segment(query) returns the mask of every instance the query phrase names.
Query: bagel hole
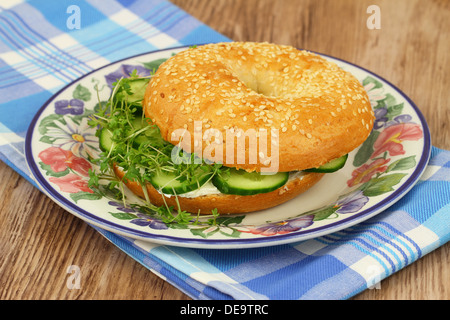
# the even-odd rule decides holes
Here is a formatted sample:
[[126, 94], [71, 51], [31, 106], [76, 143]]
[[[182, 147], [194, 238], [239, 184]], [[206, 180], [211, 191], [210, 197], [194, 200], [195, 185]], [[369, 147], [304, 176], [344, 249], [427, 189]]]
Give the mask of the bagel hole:
[[259, 94], [269, 97], [278, 97], [276, 86], [273, 85], [273, 81], [268, 80], [275, 77], [273, 74], [270, 76], [264, 72], [259, 71], [255, 69], [236, 68], [232, 63], [226, 63], [228, 69], [232, 72], [233, 76], [237, 78], [243, 85]]
[[237, 72], [236, 77], [248, 88], [262, 95], [269, 97], [277, 97], [276, 87], [272, 85], [270, 81], [266, 79], [266, 77], [242, 72]]

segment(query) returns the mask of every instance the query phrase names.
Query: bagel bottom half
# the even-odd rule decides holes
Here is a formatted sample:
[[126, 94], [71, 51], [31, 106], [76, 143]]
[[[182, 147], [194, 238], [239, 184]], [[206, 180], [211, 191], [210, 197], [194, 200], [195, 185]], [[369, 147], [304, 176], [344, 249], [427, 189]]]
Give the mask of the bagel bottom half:
[[[200, 209], [200, 214], [211, 214], [212, 210], [217, 209], [219, 214], [232, 214], [253, 212], [274, 207], [290, 200], [309, 189], [323, 177], [324, 173], [313, 173], [308, 172], [297, 178], [290, 180], [282, 187], [271, 192], [247, 196], [224, 194], [219, 194], [203, 195], [195, 198], [179, 197], [172, 196], [168, 197], [157, 191], [150, 183], [146, 184], [147, 191], [150, 202], [157, 206], [162, 206], [166, 204], [175, 208], [179, 205], [182, 210], [192, 213], [198, 213]], [[126, 173], [117, 166], [114, 166], [114, 171], [118, 178], [122, 180], [127, 187], [135, 194], [144, 199], [145, 197], [141, 184], [135, 181], [130, 180], [124, 181], [123, 178]]]

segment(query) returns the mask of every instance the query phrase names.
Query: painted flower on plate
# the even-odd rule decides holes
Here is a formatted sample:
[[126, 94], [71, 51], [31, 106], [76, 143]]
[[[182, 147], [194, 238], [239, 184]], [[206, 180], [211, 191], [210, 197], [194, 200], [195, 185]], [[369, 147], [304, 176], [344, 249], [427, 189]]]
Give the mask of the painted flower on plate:
[[351, 213], [353, 213], [359, 211], [369, 200], [369, 198], [362, 193], [364, 192], [360, 190], [356, 190], [339, 200], [338, 201], [334, 206], [334, 208], [337, 208], [336, 213], [346, 214]]
[[73, 99], [69, 100], [60, 100], [55, 102], [55, 112], [56, 114], [65, 115], [70, 114], [75, 115], [79, 115], [83, 114], [84, 108], [84, 103], [82, 100], [76, 99]]
[[138, 212], [138, 211], [130, 206], [126, 206], [122, 201], [122, 203], [114, 201], [109, 201], [108, 204], [113, 206], [117, 208], [118, 210], [129, 213], [133, 213]]
[[150, 70], [149, 70], [142, 66], [138, 65], [134, 65], [122, 64], [118, 69], [113, 72], [106, 75], [105, 76], [106, 81], [109, 87], [112, 87], [114, 82], [122, 78], [128, 78], [134, 70], [136, 70], [138, 75], [142, 77], [145, 77], [150, 75]]
[[234, 224], [230, 225], [212, 225], [207, 227], [203, 224], [196, 225], [194, 224], [190, 226], [191, 232], [196, 233], [196, 232], [200, 233], [204, 235], [204, 237], [208, 237], [218, 232], [228, 236], [232, 236], [236, 231], [236, 225]]
[[165, 223], [158, 219], [141, 213], [137, 213], [136, 215], [138, 218], [130, 220], [130, 222], [139, 226], [147, 226], [151, 228], [152, 229], [163, 230], [168, 229], [168, 227]]
[[369, 100], [372, 106], [376, 106], [378, 103], [378, 101], [381, 101], [387, 98], [385, 94], [383, 94], [383, 88], [376, 88], [376, 87], [375, 83], [371, 82], [370, 82], [364, 86], [365, 91], [366, 91], [369, 98]]
[[375, 142], [373, 147], [374, 151], [371, 157], [372, 159], [383, 153], [388, 152], [390, 156], [394, 156], [406, 154], [405, 153], [402, 142], [406, 140], [414, 141], [418, 140], [422, 138], [423, 134], [422, 130], [419, 125], [412, 123], [401, 123], [387, 127], [380, 133]]
[[306, 215], [308, 216], [303, 216], [296, 218], [284, 221], [270, 223], [255, 227], [248, 227], [244, 229], [240, 229], [241, 232], [245, 232], [254, 234], [258, 234], [264, 236], [271, 236], [279, 234], [285, 234], [297, 231], [304, 228], [308, 227], [313, 224], [314, 215]]
[[395, 117], [391, 120], [389, 120], [388, 115], [388, 111], [387, 107], [382, 107], [374, 110], [375, 119], [374, 124], [374, 129], [376, 130], [380, 129], [384, 127], [388, 127], [394, 125], [402, 123], [408, 123], [412, 120], [411, 116], [406, 114], [402, 115], [399, 115]]
[[57, 173], [65, 171], [69, 168], [80, 174], [84, 176], [88, 176], [91, 165], [86, 159], [79, 157], [75, 156], [71, 151], [56, 147], [50, 147], [39, 153], [39, 157], [43, 163], [50, 166], [51, 170]]
[[391, 160], [389, 159], [384, 159], [380, 158], [375, 160], [369, 164], [365, 164], [356, 169], [352, 173], [352, 178], [346, 182], [349, 187], [357, 185], [361, 183], [365, 183], [369, 181], [375, 174], [385, 172], [387, 168], [386, 164]]
[[385, 126], [386, 122], [388, 121], [388, 117], [386, 116], [388, 112], [387, 108], [383, 107], [384, 108], [378, 108], [374, 110], [375, 119], [373, 128], [376, 130], [377, 130]]
[[47, 134], [55, 138], [54, 144], [62, 148], [63, 147], [72, 151], [75, 155], [86, 158], [95, 157], [98, 151], [98, 138], [95, 137], [96, 128], [91, 127], [88, 123], [89, 119], [85, 116], [78, 124], [69, 117], [64, 117], [64, 123], [60, 121], [53, 121], [54, 126], [47, 126], [48, 133]]
[[402, 123], [410, 123], [412, 119], [413, 118], [409, 115], [405, 114], [406, 115], [401, 115], [394, 117], [390, 122], [389, 120], [386, 124], [386, 128], [387, 127]]
[[117, 209], [123, 212], [130, 213], [137, 217], [130, 220], [130, 223], [141, 226], [147, 226], [153, 229], [161, 230], [168, 229], [167, 225], [159, 219], [150, 216], [145, 214], [141, 213], [138, 209], [131, 206], [127, 206], [120, 202], [114, 201], [109, 201], [108, 204], [113, 206]]
[[94, 193], [88, 186], [87, 180], [82, 177], [78, 175], [73, 173], [68, 174], [61, 177], [49, 177], [49, 181], [55, 184], [59, 187], [62, 192], [73, 193], [83, 192]]

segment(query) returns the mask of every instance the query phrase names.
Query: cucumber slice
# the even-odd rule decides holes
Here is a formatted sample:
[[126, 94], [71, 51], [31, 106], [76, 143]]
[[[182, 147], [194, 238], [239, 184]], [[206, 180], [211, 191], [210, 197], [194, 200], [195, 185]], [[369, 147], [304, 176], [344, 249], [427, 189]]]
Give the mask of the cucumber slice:
[[130, 103], [141, 103], [144, 97], [146, 89], [150, 79], [148, 78], [138, 78], [129, 82], [131, 91], [133, 93], [130, 95], [126, 95], [126, 101]]
[[113, 134], [110, 130], [106, 128], [102, 128], [101, 130], [100, 128], [99, 141], [99, 145], [101, 150], [105, 152], [109, 152], [111, 149], [113, 145], [113, 141], [112, 140]]
[[[105, 152], [109, 152], [113, 146], [113, 132], [107, 128], [101, 128], [99, 135], [99, 145], [101, 150]], [[133, 133], [131, 132], [135, 132], [143, 128], [144, 124], [143, 120], [140, 118], [135, 118], [131, 123], [132, 129], [126, 134], [129, 135]], [[133, 147], [137, 149], [139, 145], [145, 142], [146, 140], [145, 134], [141, 133], [136, 136], [133, 141]]]
[[308, 172], [329, 173], [337, 171], [342, 168], [343, 168], [347, 160], [348, 156], [348, 154], [345, 155], [339, 158], [333, 160], [317, 168], [313, 168], [305, 170], [303, 171]]
[[173, 195], [186, 193], [195, 190], [199, 188], [208, 181], [213, 173], [212, 171], [208, 169], [205, 172], [202, 168], [198, 168], [195, 173], [196, 178], [191, 181], [180, 181], [175, 173], [159, 170], [152, 175], [150, 179], [150, 183], [159, 191], [165, 194], [169, 194]]
[[249, 173], [244, 170], [238, 170], [230, 167], [229, 173], [225, 172], [217, 174], [213, 177], [212, 182], [222, 193], [226, 194], [247, 195], [251, 195], [270, 192], [283, 186], [288, 181], [289, 173], [285, 172], [281, 172], [271, 175], [263, 175], [257, 172], [253, 172]]
[[114, 95], [113, 100], [116, 103], [123, 103], [135, 107], [142, 112], [142, 103], [145, 93], [146, 88], [150, 79], [148, 78], [139, 78], [133, 79], [131, 78], [126, 80], [130, 87], [128, 91], [121, 87]]

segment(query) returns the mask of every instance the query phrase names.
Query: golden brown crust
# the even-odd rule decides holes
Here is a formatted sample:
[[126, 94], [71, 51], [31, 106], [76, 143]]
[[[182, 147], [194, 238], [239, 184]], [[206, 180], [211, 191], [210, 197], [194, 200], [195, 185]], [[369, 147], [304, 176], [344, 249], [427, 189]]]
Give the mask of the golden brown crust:
[[[272, 192], [248, 196], [222, 194], [206, 195], [193, 198], [188, 198], [179, 196], [177, 199], [181, 209], [191, 213], [210, 214], [212, 209], [217, 209], [219, 214], [249, 213], [270, 208], [278, 205], [290, 200], [309, 189], [323, 177], [324, 173], [306, 173], [300, 178], [291, 180], [284, 186]], [[175, 196], [168, 197], [158, 192], [151, 184], [147, 184], [147, 191], [150, 202], [158, 206], [168, 205], [177, 208], [178, 206]], [[138, 182], [132, 181], [126, 181], [125, 184], [132, 192], [142, 198], [146, 198], [145, 197], [142, 187]], [[114, 171], [119, 178], [123, 179], [125, 173], [121, 169], [115, 166]]]
[[[193, 138], [196, 132], [195, 121], [200, 121], [202, 132], [210, 128], [218, 129], [225, 138], [227, 128], [247, 130], [267, 129], [269, 136], [277, 138], [279, 146], [278, 171], [296, 171], [319, 166], [352, 151], [366, 140], [372, 129], [374, 116], [365, 90], [356, 78], [336, 65], [315, 54], [290, 47], [266, 43], [233, 42], [205, 45], [183, 51], [172, 57], [160, 66], [147, 88], [144, 101], [145, 114], [152, 119], [161, 130], [162, 138], [176, 144], [179, 139], [171, 140], [174, 130], [185, 128]], [[258, 157], [256, 164], [249, 163], [247, 147], [245, 163], [223, 161], [224, 165], [259, 171], [268, 164]], [[214, 161], [205, 150], [209, 144], [204, 140], [200, 147], [204, 158]], [[192, 138], [188, 145], [180, 145], [191, 152], [199, 145]], [[237, 145], [234, 154], [238, 154]]]

